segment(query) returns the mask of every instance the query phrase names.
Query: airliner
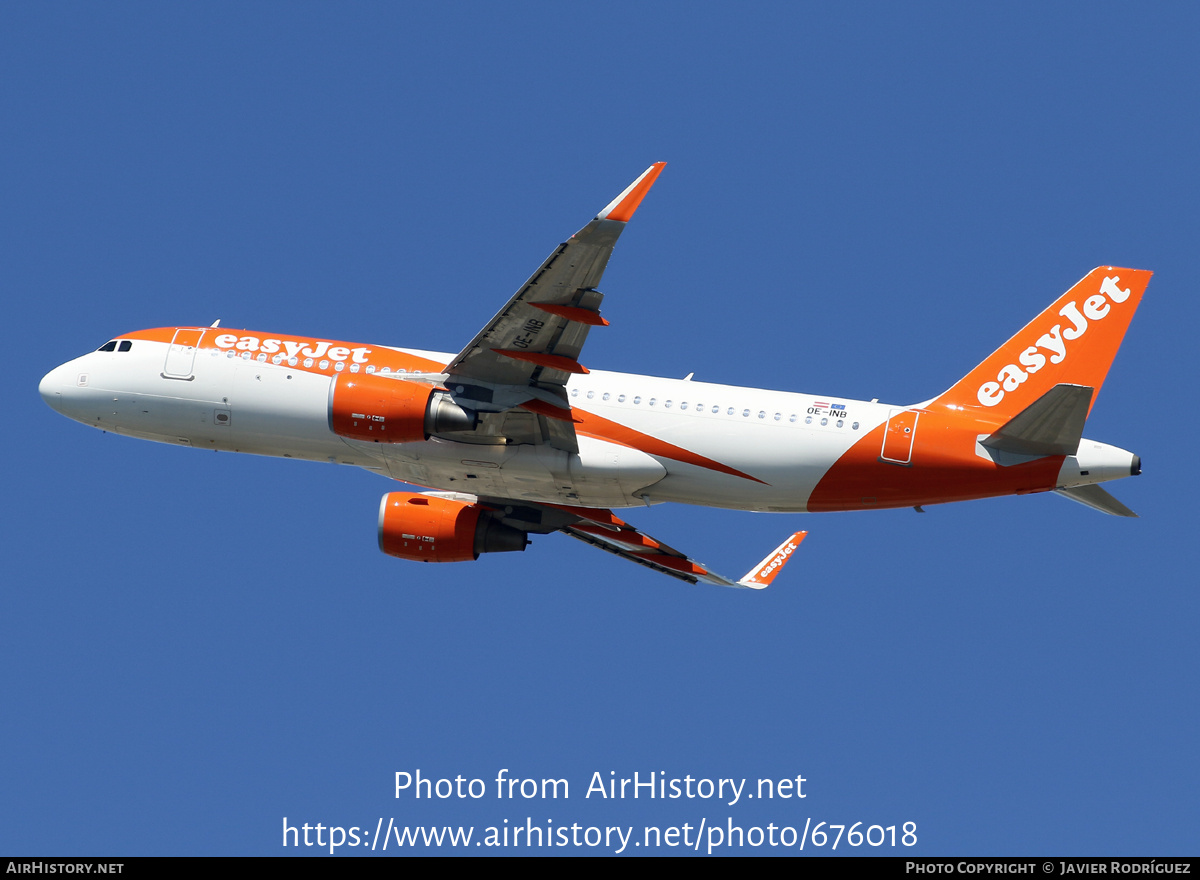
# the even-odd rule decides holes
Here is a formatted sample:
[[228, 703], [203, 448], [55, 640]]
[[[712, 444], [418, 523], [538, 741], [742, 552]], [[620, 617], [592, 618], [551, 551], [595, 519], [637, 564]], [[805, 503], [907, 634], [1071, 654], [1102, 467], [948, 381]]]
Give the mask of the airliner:
[[1086, 419], [1151, 276], [1147, 270], [1096, 267], [948, 390], [921, 403], [895, 404], [587, 369], [579, 359], [590, 331], [605, 327], [598, 286], [614, 245], [665, 165], [657, 162], [549, 257], [458, 354], [210, 326], [169, 327], [125, 333], [47, 373], [38, 390], [58, 413], [103, 431], [183, 446], [327, 462], [363, 468], [424, 491], [389, 492], [380, 502], [377, 534], [382, 552], [407, 560], [437, 562], [476, 560], [483, 553], [525, 550], [530, 535], [560, 532], [683, 581], [756, 589], [770, 585], [807, 533], [794, 532], [742, 578], [729, 579], [617, 517], [615, 510], [667, 502], [785, 513], [912, 507], [981, 498], [1052, 491], [1110, 515], [1135, 516], [1099, 484], [1141, 473], [1138, 455], [1082, 436]]

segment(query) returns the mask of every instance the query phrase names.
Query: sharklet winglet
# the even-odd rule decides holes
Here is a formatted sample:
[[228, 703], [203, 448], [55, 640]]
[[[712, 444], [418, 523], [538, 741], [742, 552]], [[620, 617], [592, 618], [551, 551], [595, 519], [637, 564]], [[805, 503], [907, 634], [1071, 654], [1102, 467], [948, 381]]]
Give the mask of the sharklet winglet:
[[665, 166], [666, 162], [659, 162], [652, 165], [597, 215], [597, 220], [607, 220], [623, 222], [630, 220], [645, 196]]
[[807, 535], [807, 531], [799, 531], [794, 533], [785, 540], [739, 581], [737, 585], [752, 589], [764, 589], [768, 587]]

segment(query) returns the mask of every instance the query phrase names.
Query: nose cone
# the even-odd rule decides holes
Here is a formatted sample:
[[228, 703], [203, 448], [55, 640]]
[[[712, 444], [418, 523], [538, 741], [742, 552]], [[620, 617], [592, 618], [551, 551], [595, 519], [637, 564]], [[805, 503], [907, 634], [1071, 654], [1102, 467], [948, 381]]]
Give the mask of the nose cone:
[[63, 405], [62, 394], [64, 382], [63, 367], [60, 366], [46, 374], [39, 383], [39, 392], [46, 403], [57, 412], [63, 413]]

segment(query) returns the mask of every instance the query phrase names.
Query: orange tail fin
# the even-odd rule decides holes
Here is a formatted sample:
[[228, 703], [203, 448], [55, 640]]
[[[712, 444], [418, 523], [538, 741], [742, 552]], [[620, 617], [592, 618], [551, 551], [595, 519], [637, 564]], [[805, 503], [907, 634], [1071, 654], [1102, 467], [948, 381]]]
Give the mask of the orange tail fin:
[[978, 414], [1003, 422], [1016, 415], [1058, 384], [1066, 383], [1091, 387], [1099, 391], [1150, 278], [1151, 271], [1098, 266], [1037, 317], [931, 404], [974, 410]]

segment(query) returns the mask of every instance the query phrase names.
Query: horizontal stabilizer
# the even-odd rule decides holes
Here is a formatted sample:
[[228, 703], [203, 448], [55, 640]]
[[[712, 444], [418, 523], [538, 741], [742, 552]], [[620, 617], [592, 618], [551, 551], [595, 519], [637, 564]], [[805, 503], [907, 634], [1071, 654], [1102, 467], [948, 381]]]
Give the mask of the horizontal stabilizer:
[[1112, 515], [1127, 517], [1137, 517], [1137, 514], [1123, 504], [1099, 485], [1090, 484], [1068, 488], [1060, 488], [1055, 490], [1058, 494], [1097, 510]]
[[981, 443], [985, 447], [999, 451], [1035, 456], [1074, 455], [1077, 451], [1094, 393], [1094, 387], [1058, 383]]

